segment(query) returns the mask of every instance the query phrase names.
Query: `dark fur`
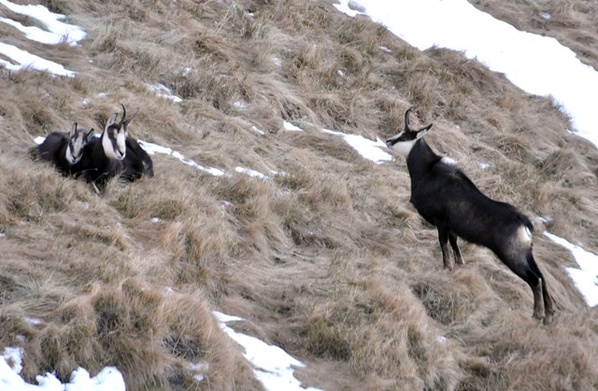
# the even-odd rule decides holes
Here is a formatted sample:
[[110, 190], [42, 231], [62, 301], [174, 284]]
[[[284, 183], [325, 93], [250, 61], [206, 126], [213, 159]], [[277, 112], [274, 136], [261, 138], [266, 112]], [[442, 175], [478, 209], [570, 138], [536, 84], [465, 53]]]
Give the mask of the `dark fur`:
[[[53, 132], [46, 137], [43, 143], [29, 150], [29, 155], [35, 160], [40, 160], [52, 163], [59, 172], [64, 176], [73, 176], [77, 177], [80, 173], [80, 161], [73, 165], [67, 160], [66, 156], [67, 148], [69, 148], [70, 137], [68, 132]], [[86, 134], [90, 138], [93, 131], [93, 129]]]
[[[530, 286], [534, 295], [534, 317], [541, 318], [544, 306], [545, 323], [551, 322], [554, 311], [552, 300], [547, 290], [546, 282], [533, 257], [531, 241], [522, 240], [519, 235], [522, 227], [527, 227], [531, 233], [534, 229], [531, 221], [513, 206], [507, 203], [495, 201], [485, 196], [463, 172], [453, 165], [447, 164], [420, 138], [414, 144], [407, 157], [407, 165], [411, 180], [411, 202], [422, 217], [437, 228], [445, 267], [452, 270], [446, 242], [450, 242], [457, 263], [462, 263], [462, 257], [457, 242], [458, 236], [470, 242], [490, 248], [503, 263]], [[408, 111], [406, 115], [406, 125], [404, 133], [400, 137], [387, 140], [389, 146], [402, 142], [415, 140], [418, 132], [410, 129], [408, 123]], [[428, 130], [431, 125], [420, 130]]]
[[132, 182], [141, 178], [144, 174], [150, 177], [154, 176], [152, 159], [149, 155], [141, 146], [136, 139], [129, 137], [126, 140], [126, 155], [124, 161], [124, 171], [121, 176], [124, 179]]
[[95, 184], [99, 190], [103, 190], [110, 179], [116, 176], [124, 170], [123, 161], [108, 158], [104, 152], [101, 139], [101, 138], [95, 138], [86, 145], [82, 159], [77, 165], [79, 170], [82, 172], [83, 177], [86, 182]]
[[[139, 179], [144, 175], [153, 176], [153, 163], [150, 157], [147, 153], [141, 146], [136, 139], [127, 136], [125, 140], [126, 151], [123, 160], [117, 160], [109, 158], [105, 153], [102, 143], [102, 137], [108, 137], [112, 134], [111, 130], [124, 128], [125, 134], [127, 134], [127, 126], [135, 115], [129, 118], [126, 117], [126, 110], [122, 104], [123, 112], [120, 122], [115, 122], [115, 118], [116, 114], [107, 121], [102, 121], [104, 132], [100, 138], [96, 139], [89, 143], [84, 155], [85, 161], [80, 164], [85, 167], [84, 179], [89, 183], [94, 183], [102, 191], [110, 179], [117, 176], [128, 181], [133, 182]], [[112, 144], [115, 148], [115, 141], [111, 139]]]

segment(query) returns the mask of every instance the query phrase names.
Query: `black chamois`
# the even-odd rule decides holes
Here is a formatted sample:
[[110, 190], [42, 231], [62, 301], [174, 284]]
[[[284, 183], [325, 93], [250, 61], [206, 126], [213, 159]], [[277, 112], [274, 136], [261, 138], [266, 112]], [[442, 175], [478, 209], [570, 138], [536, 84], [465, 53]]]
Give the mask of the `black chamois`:
[[80, 173], [80, 162], [84, 154], [85, 146], [92, 140], [94, 129], [87, 131], [83, 129], [78, 129], [78, 124], [74, 122], [70, 132], [54, 132], [48, 135], [43, 142], [39, 145], [30, 149], [29, 154], [35, 160], [41, 160], [51, 162], [56, 168], [61, 173], [65, 176], [78, 176]]
[[534, 259], [532, 251], [532, 239], [533, 225], [527, 217], [510, 204], [493, 200], [484, 195], [464, 173], [453, 164], [447, 163], [428, 146], [423, 137], [433, 124], [414, 130], [409, 126], [409, 115], [413, 108], [409, 108], [405, 114], [405, 127], [402, 132], [386, 140], [386, 144], [406, 158], [411, 182], [411, 202], [422, 217], [437, 228], [445, 268], [452, 270], [446, 242], [450, 242], [457, 264], [464, 264], [457, 242], [459, 236], [469, 242], [487, 247], [512, 271], [529, 285], [533, 293], [534, 303], [533, 318], [544, 319], [545, 324], [551, 323], [555, 311], [552, 299], [548, 292], [546, 281]]
[[127, 126], [135, 116], [137, 112], [128, 118], [125, 106], [121, 104], [123, 112], [120, 121], [116, 122], [117, 114], [113, 114], [103, 126], [104, 131], [99, 139], [94, 139], [89, 145], [85, 160], [82, 164], [87, 166], [84, 176], [87, 182], [93, 183], [102, 191], [110, 179], [117, 176], [124, 180], [133, 182], [145, 175], [153, 177], [153, 163], [148, 153], [144, 150], [136, 139], [128, 136]]
[[143, 148], [137, 140], [131, 137], [126, 137], [126, 155], [123, 162], [124, 166], [124, 171], [121, 176], [121, 178], [132, 182], [140, 178], [144, 175], [151, 177], [154, 176], [152, 159], [149, 155]]
[[87, 183], [91, 183], [95, 185], [98, 190], [104, 190], [109, 180], [116, 176], [124, 170], [124, 166], [123, 161], [126, 155], [126, 124], [129, 120], [126, 119], [126, 111], [123, 111], [123, 116], [119, 122], [116, 121], [117, 115], [116, 113], [110, 116], [104, 126], [104, 130], [99, 138], [94, 138], [86, 145], [80, 165], [82, 170], [83, 177]]

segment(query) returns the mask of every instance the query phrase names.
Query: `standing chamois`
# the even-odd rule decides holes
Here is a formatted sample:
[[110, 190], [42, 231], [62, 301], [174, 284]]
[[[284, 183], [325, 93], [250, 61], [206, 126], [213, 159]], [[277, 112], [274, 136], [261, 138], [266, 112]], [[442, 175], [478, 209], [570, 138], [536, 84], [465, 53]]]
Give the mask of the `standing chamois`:
[[448, 164], [428, 146], [423, 137], [433, 124], [414, 130], [409, 126], [409, 115], [413, 108], [409, 108], [405, 114], [405, 127], [402, 132], [386, 140], [386, 144], [406, 158], [411, 181], [411, 202], [422, 217], [437, 228], [445, 268], [452, 270], [447, 245], [449, 241], [453, 250], [456, 263], [464, 264], [457, 242], [458, 236], [472, 243], [484, 246], [492, 250], [504, 264], [531, 287], [534, 299], [533, 318], [544, 319], [545, 324], [551, 323], [554, 312], [553, 303], [548, 291], [545, 278], [535, 262], [532, 252], [532, 236], [533, 226], [529, 219], [512, 205], [492, 200], [483, 194], [465, 174], [453, 164]]
[[123, 111], [121, 119], [117, 122], [118, 115], [116, 113], [109, 117], [107, 121], [103, 126], [104, 130], [100, 137], [91, 141], [87, 146], [84, 155], [84, 177], [87, 182], [96, 185], [98, 189], [103, 190], [109, 180], [118, 175], [122, 178], [132, 182], [138, 179], [143, 175], [153, 176], [153, 164], [151, 158], [135, 139], [128, 136], [127, 126], [137, 113], [127, 119], [126, 108], [121, 104]]
[[94, 129], [87, 131], [83, 129], [78, 129], [78, 124], [74, 122], [70, 132], [54, 132], [47, 136], [41, 144], [29, 150], [29, 154], [33, 159], [48, 161], [55, 165], [56, 169], [65, 176], [77, 176], [81, 173], [80, 166], [80, 162], [84, 154], [84, 149], [93, 136]]

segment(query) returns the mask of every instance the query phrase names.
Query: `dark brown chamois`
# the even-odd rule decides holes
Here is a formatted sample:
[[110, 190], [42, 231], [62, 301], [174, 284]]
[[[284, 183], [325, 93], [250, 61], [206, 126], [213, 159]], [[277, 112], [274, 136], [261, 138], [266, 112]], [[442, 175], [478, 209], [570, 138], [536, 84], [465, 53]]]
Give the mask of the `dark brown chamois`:
[[60, 172], [65, 176], [77, 176], [80, 174], [79, 165], [84, 153], [84, 148], [90, 141], [93, 136], [94, 129], [88, 131], [83, 129], [78, 129], [78, 124], [74, 122], [70, 132], [54, 132], [48, 135], [41, 144], [29, 150], [29, 154], [33, 159], [51, 162], [56, 168]]
[[131, 182], [141, 178], [144, 174], [150, 177], [154, 177], [153, 164], [152, 159], [137, 140], [127, 135], [126, 142], [126, 155], [123, 162], [124, 166], [124, 171], [120, 177]]
[[145, 175], [154, 176], [153, 163], [148, 153], [144, 150], [136, 139], [128, 136], [127, 126], [136, 115], [136, 111], [132, 116], [127, 118], [127, 114], [125, 106], [121, 104], [123, 113], [121, 119], [117, 122], [117, 114], [113, 114], [103, 126], [104, 131], [99, 139], [95, 139], [88, 147], [85, 160], [82, 164], [87, 166], [85, 170], [85, 178], [87, 182], [94, 183], [101, 191], [110, 179], [117, 176], [125, 180], [133, 182]]
[[116, 121], [117, 115], [116, 113], [110, 116], [104, 126], [104, 130], [99, 138], [95, 138], [88, 143], [84, 151], [83, 157], [80, 163], [84, 179], [89, 183], [93, 183], [99, 190], [103, 190], [110, 179], [116, 176], [124, 170], [123, 161], [126, 155], [126, 125], [130, 119], [126, 120], [126, 112], [123, 106], [123, 116], [119, 122]]
[[445, 268], [452, 270], [447, 245], [449, 241], [453, 250], [456, 263], [464, 264], [457, 242], [458, 236], [472, 243], [484, 246], [492, 250], [505, 265], [530, 286], [533, 293], [534, 303], [533, 318], [544, 319], [545, 324], [551, 323], [555, 311], [551, 297], [548, 292], [546, 281], [534, 259], [532, 251], [532, 236], [533, 226], [529, 219], [512, 205], [492, 200], [483, 194], [465, 174], [453, 164], [448, 164], [428, 146], [423, 137], [433, 124], [414, 130], [409, 126], [409, 115], [413, 108], [409, 108], [405, 114], [405, 129], [401, 132], [385, 141], [387, 146], [393, 148], [406, 158], [411, 181], [411, 202], [422, 217], [437, 228]]

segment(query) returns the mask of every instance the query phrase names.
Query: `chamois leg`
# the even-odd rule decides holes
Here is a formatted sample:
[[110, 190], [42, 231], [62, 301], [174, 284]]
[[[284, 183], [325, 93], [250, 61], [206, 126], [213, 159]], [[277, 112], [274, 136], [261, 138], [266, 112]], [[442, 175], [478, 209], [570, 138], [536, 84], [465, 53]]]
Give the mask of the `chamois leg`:
[[545, 314], [544, 320], [544, 324], [548, 324], [552, 323], [553, 317], [555, 312], [552, 299], [548, 291], [547, 287], [546, 280], [542, 273], [539, 269], [534, 259], [533, 254], [531, 248], [527, 255], [527, 261], [529, 266], [534, 272], [534, 273], [540, 277], [542, 285], [542, 294], [544, 306]]
[[457, 242], [458, 238], [454, 233], [450, 232], [449, 231], [448, 237], [449, 241], [454, 253], [455, 261], [458, 264], [463, 265], [464, 263], [459, 247]]
[[437, 226], [439, 240], [441, 248], [443, 259], [444, 268], [452, 272], [452, 267], [449, 256], [448, 249], [448, 245], [449, 232], [446, 227]]
[[529, 285], [533, 293], [534, 303], [533, 318], [541, 320], [543, 317], [544, 309], [542, 293], [542, 280], [537, 273], [533, 268], [533, 266], [529, 264], [529, 258], [525, 255], [521, 254], [524, 256], [500, 257], [500, 258], [512, 271]]

